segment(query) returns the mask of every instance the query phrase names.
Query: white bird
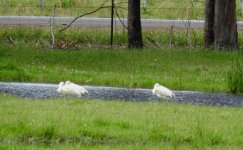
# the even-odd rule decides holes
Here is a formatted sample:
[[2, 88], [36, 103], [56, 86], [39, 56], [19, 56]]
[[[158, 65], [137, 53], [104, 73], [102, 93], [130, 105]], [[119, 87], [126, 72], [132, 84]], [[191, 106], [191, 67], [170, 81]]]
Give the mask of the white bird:
[[65, 84], [68, 85], [69, 85], [77, 89], [81, 94], [82, 95], [88, 94], [89, 92], [83, 87], [73, 83], [69, 81], [66, 81]]
[[57, 90], [58, 93], [62, 93], [63, 86], [65, 85], [64, 82], [60, 82]]
[[152, 89], [152, 93], [156, 95], [160, 98], [175, 98], [175, 95], [172, 91], [165, 87], [157, 83], [153, 86], [155, 87]]
[[83, 95], [88, 93], [88, 91], [86, 89], [75, 84], [70, 82], [71, 81], [66, 81], [66, 83], [62, 82], [59, 83], [59, 88], [58, 86], [57, 92], [62, 94], [66, 96], [71, 95], [69, 96], [74, 96], [81, 97]]

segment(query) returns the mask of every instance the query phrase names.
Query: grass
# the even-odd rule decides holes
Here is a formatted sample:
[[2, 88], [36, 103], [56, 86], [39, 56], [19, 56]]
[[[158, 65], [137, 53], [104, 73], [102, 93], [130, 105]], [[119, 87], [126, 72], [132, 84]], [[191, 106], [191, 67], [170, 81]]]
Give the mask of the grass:
[[172, 149], [176, 148], [183, 149], [202, 149], [206, 148], [219, 149], [224, 149], [233, 148], [240, 149], [243, 145], [243, 137], [242, 108], [196, 106], [154, 102], [133, 102], [115, 101], [85, 100], [71, 99], [67, 101], [63, 99], [39, 100], [26, 99], [24, 100], [12, 96], [0, 95], [1, 116], [0, 123], [0, 139], [1, 147], [9, 147], [11, 146], [27, 148], [39, 147], [52, 148], [54, 147], [63, 149], [68, 146], [74, 149], [84, 147], [91, 149], [95, 148], [100, 149], [114, 148], [137, 149], [159, 149], [163, 148]]
[[[127, 51], [129, 50], [93, 49], [88, 49], [84, 48], [77, 51], [47, 50], [41, 50], [24, 47], [12, 47], [11, 49], [4, 47], [6, 48], [1, 49], [0, 78], [1, 81], [41, 82], [58, 83], [59, 81], [68, 80], [81, 84], [100, 85], [130, 87], [136, 87], [151, 88], [155, 82], [158, 82], [176, 90], [190, 90], [213, 91], [223, 92], [227, 91], [227, 74], [234, 53], [224, 53], [200, 50], [190, 51], [183, 49], [166, 49], [160, 50], [154, 49]], [[242, 53], [237, 52], [242, 56]]]
[[[202, 46], [202, 32], [190, 35], [194, 49], [188, 50], [184, 30], [173, 33], [172, 49], [168, 46], [170, 41], [169, 31], [161, 31], [156, 30], [143, 32], [145, 46], [144, 50], [126, 50], [126, 32], [116, 31], [114, 49], [108, 48], [109, 36], [107, 30], [103, 31], [85, 30], [87, 29], [72, 30], [62, 33], [56, 33], [57, 46], [54, 50], [49, 48], [50, 32], [28, 28], [10, 28], [0, 29], [0, 81], [37, 82], [57, 83], [64, 80], [69, 80], [80, 84], [151, 88], [156, 81], [175, 90], [192, 90], [224, 92], [231, 91], [228, 85], [229, 77], [229, 72], [232, 68], [232, 60], [236, 58], [240, 60], [238, 63], [242, 64], [243, 52], [221, 52], [198, 48]], [[63, 99], [41, 100], [23, 99], [0, 94], [0, 149], [221, 149], [242, 149], [243, 145], [242, 108], [197, 106], [166, 103], [110, 101], [71, 99], [67, 101]], [[142, 8], [143, 18], [157, 18], [204, 19], [200, 14], [202, 10], [202, 4], [194, 4], [193, 15], [187, 16], [189, 9], [182, 9], [186, 14], [169, 7], [182, 7], [182, 3], [171, 1], [160, 3], [149, 1], [149, 7], [157, 6], [159, 9]], [[50, 7], [38, 8], [38, 4], [24, 6], [17, 1], [13, 0], [9, 7], [0, 9], [0, 15], [51, 15], [52, 3], [47, 2]], [[76, 15], [88, 11], [85, 9], [73, 8], [71, 1], [61, 1], [57, 9], [57, 15]], [[85, 6], [95, 7], [101, 4], [88, 1], [81, 2], [86, 2]], [[105, 9], [103, 13], [93, 15], [101, 17], [110, 17]], [[161, 13], [161, 8], [168, 6], [165, 12]], [[13, 44], [9, 44], [9, 36], [13, 39]], [[184, 6], [188, 8], [188, 3], [183, 2]], [[73, 3], [77, 3], [82, 1], [74, 0]], [[26, 1], [23, 3], [30, 3], [35, 1]], [[236, 12], [239, 16], [239, 8]], [[155, 44], [158, 48], [154, 48]]]
[[243, 93], [243, 67], [239, 58], [235, 58], [237, 59], [233, 60], [232, 66], [228, 73], [228, 86], [230, 90], [230, 92], [235, 93]]
[[[144, 38], [145, 48], [142, 50], [131, 50], [126, 49], [126, 35], [122, 32], [117, 32], [113, 49], [109, 48], [106, 36], [108, 36], [106, 31], [80, 30], [74, 29], [69, 32], [57, 33], [56, 38], [57, 46], [54, 50], [49, 48], [49, 42], [50, 34], [46, 31], [42, 29], [30, 28], [7, 28], [0, 31], [0, 81], [36, 82], [57, 83], [64, 80], [69, 80], [79, 84], [100, 85], [126, 87], [132, 87], [151, 88], [156, 81], [175, 90], [194, 90], [215, 92], [229, 92], [228, 81], [228, 72], [231, 68], [233, 59], [238, 58], [242, 64], [243, 51], [235, 52], [220, 52], [197, 48], [202, 46], [202, 39], [200, 33], [192, 40], [194, 49], [187, 49], [187, 43], [182, 31], [174, 33], [173, 47], [169, 47], [169, 38], [167, 32], [144, 31]], [[160, 48], [154, 48], [146, 37], [153, 39]], [[12, 38], [14, 44], [9, 44], [8, 37]]]
[[227, 92], [227, 72], [231, 66], [230, 64], [233, 54], [229, 53], [211, 52], [199, 50], [191, 52], [183, 49], [169, 50], [159, 50], [153, 49], [140, 51], [139, 49], [131, 52], [127, 50], [88, 49], [81, 49], [78, 51], [71, 51], [71, 52], [56, 50], [36, 50], [16, 48], [15, 47], [11, 49], [1, 49], [0, 78], [1, 81], [43, 82], [58, 83], [59, 81], [68, 80], [81, 84], [102, 85], [128, 87], [136, 87], [151, 88], [155, 82], [160, 82], [160, 83], [177, 90], [193, 90]]
[[[21, 1], [14, 0], [10, 1], [6, 1], [2, 2], [2, 8], [0, 14], [5, 15], [45, 15], [50, 16], [52, 13], [53, 6], [57, 4], [56, 15], [59, 16], [75, 16], [95, 10], [97, 8], [106, 1], [106, 5], [111, 5], [110, 2], [112, 1], [101, 0], [103, 1], [97, 0], [68, 0], [50, 1], [46, 1], [46, 6], [43, 8], [40, 7], [39, 1], [31, 1], [27, 0]], [[204, 3], [200, 2], [194, 2], [192, 7], [191, 0], [180, 1], [182, 0], [175, 0], [171, 1], [167, 0], [159, 0], [161, 1], [153, 0], [148, 1], [146, 8], [143, 4], [143, 1], [141, 1], [142, 5], [141, 14], [143, 18], [164, 18], [171, 19], [171, 18], [178, 19], [176, 18], [186, 19], [190, 17], [196, 19], [203, 18], [204, 10]], [[111, 15], [110, 8], [106, 9], [103, 9], [89, 16], [98, 17], [110, 17]], [[127, 10], [119, 8], [118, 12], [120, 16], [127, 16]], [[119, 5], [124, 8], [127, 8], [127, 0], [123, 0], [124, 3]], [[115, 0], [115, 3], [121, 3], [121, 1]]]
[[[84, 27], [80, 28], [70, 28], [64, 32], [58, 32], [62, 27], [57, 25], [54, 31], [56, 42], [56, 48], [65, 49], [77, 49], [81, 47], [108, 47], [110, 43], [110, 28], [88, 28]], [[143, 29], [143, 41], [146, 48], [160, 48], [167, 47], [167, 48], [171, 45], [172, 48], [177, 47], [189, 47], [189, 44], [193, 46], [194, 47], [198, 47], [203, 46], [203, 34], [202, 30], [198, 29], [190, 30], [188, 36], [186, 36], [188, 30], [178, 29], [174, 29], [172, 34], [170, 30], [150, 29]], [[52, 36], [51, 38], [50, 28], [42, 27], [11, 27], [5, 26], [4, 29], [0, 30], [0, 42], [8, 42], [8, 37], [12, 37], [14, 44], [30, 43], [34, 44], [38, 47], [43, 48], [50, 47]], [[126, 47], [127, 43], [127, 33], [125, 29], [115, 28], [114, 31], [114, 43], [113, 41], [115, 47]], [[243, 36], [239, 36], [240, 42]], [[187, 43], [189, 38], [191, 42]], [[238, 43], [241, 45], [241, 42]]]
[[[99, 1], [101, 0], [66, 0], [50, 1], [46, 1], [44, 8], [41, 8], [39, 1], [35, 1], [25, 0], [21, 1], [15, 0], [8, 1], [2, 0], [0, 12], [1, 15], [37, 15], [37, 16], [41, 15], [50, 16], [52, 13], [53, 6], [57, 4], [56, 15], [59, 16], [77, 16], [91, 11], [95, 9], [101, 5], [105, 0]], [[152, 18], [175, 19], [204, 19], [204, 13], [205, 1], [201, 1], [181, 0], [151, 0], [147, 1], [147, 5], [145, 6], [142, 0], [141, 1], [141, 14], [142, 18]], [[95, 17], [110, 17], [110, 9], [103, 9], [89, 16]], [[236, 11], [238, 20], [242, 20], [242, 16], [240, 12], [240, 3], [241, 2], [237, 1], [237, 6]], [[119, 16], [127, 16], [127, 12], [126, 9], [118, 9]], [[127, 0], [123, 0], [122, 2], [126, 2], [121, 5], [123, 8], [127, 8]], [[111, 5], [109, 0], [105, 5]], [[121, 1], [115, 1], [115, 3], [120, 3]]]

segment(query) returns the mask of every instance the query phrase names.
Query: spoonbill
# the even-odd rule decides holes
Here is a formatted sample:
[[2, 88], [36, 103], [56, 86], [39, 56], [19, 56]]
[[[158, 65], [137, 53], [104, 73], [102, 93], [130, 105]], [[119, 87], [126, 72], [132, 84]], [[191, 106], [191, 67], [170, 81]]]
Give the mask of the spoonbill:
[[77, 89], [81, 94], [82, 95], [88, 94], [89, 92], [83, 87], [69, 81], [66, 81], [65, 84], [68, 85], [72, 86], [72, 87]]
[[59, 88], [58, 86], [57, 92], [62, 94], [66, 96], [70, 95], [71, 96], [76, 96], [80, 98], [83, 95], [88, 93], [88, 91], [84, 88], [80, 86], [70, 82], [71, 81], [67, 81], [64, 83], [65, 82], [60, 82], [59, 84]]
[[152, 89], [152, 93], [156, 95], [160, 98], [175, 98], [175, 95], [172, 91], [165, 87], [157, 83], [153, 86], [155, 87]]
[[60, 93], [62, 93], [63, 86], [66, 84], [64, 82], [60, 82], [58, 86], [57, 92]]

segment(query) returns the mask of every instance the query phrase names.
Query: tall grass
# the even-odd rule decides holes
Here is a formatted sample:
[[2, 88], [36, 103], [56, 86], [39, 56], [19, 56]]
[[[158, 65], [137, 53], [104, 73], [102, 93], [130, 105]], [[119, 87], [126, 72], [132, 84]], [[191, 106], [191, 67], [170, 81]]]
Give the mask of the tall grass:
[[[45, 1], [45, 6], [43, 9], [40, 5], [39, 1], [35, 1], [25, 0], [21, 1], [15, 0], [8, 1], [2, 0], [0, 12], [1, 15], [45, 15], [50, 16], [52, 13], [53, 5], [57, 5], [56, 12], [57, 16], [76, 16], [93, 10], [100, 6], [106, 0], [67, 0], [49, 1]], [[141, 12], [142, 18], [151, 18], [174, 19], [204, 19], [204, 13], [205, 1], [177, 0], [153, 0], [147, 1], [147, 5], [144, 5], [143, 0], [141, 0]], [[110, 9], [104, 9], [90, 16], [98, 17], [110, 17]], [[237, 8], [236, 6], [237, 18], [238, 20], [242, 20], [242, 17], [240, 7], [240, 1], [237, 1]], [[126, 9], [119, 9], [119, 15], [127, 17], [127, 13]], [[127, 8], [127, 0], [123, 0], [124, 4], [120, 5], [124, 8]], [[107, 1], [106, 5], [110, 5], [111, 1]], [[115, 0], [115, 3], [120, 3], [120, 1]]]
[[[0, 14], [5, 15], [38, 15], [36, 16], [43, 15], [47, 15], [47, 16], [51, 15], [52, 9], [55, 4], [57, 6], [56, 13], [57, 16], [75, 16], [89, 12], [99, 7], [106, 1], [106, 6], [111, 5], [111, 1], [101, 0], [66, 0], [50, 1], [46, 1], [45, 7], [41, 8], [39, 1], [31, 1], [27, 0], [21, 1], [12, 0], [10, 1], [4, 1], [2, 5], [5, 6], [1, 9]], [[141, 12], [142, 18], [159, 18], [176, 19], [180, 18], [183, 19], [187, 19], [191, 18], [194, 19], [198, 19], [203, 18], [204, 10], [204, 3], [200, 2], [193, 2], [189, 0], [184, 0], [183, 2], [179, 0], [175, 0], [171, 1], [167, 0], [151, 0], [147, 2], [147, 6], [143, 5], [143, 0], [141, 5], [142, 7]], [[118, 9], [119, 16], [127, 17], [127, 0], [119, 1], [115, 0], [115, 3], [122, 3]], [[111, 15], [110, 8], [106, 9], [103, 9], [93, 14], [88, 16], [103, 17], [110, 17]]]
[[[62, 33], [57, 31], [62, 27], [57, 27], [54, 31], [55, 38], [56, 42], [56, 47], [62, 49], [77, 49], [81, 47], [105, 47], [109, 46], [110, 40], [110, 32], [109, 28], [71, 28]], [[190, 32], [187, 37], [186, 32], [188, 31], [181, 29], [176, 29], [172, 32], [167, 30], [163, 30], [155, 29], [150, 30], [144, 29], [143, 32], [143, 39], [145, 48], [161, 48], [165, 47], [168, 48], [183, 47], [187, 48], [190, 45], [194, 48], [203, 47], [203, 34], [202, 30], [195, 30]], [[13, 39], [13, 43], [18, 45], [23, 43], [30, 44], [34, 44], [38, 47], [43, 48], [50, 48], [51, 34], [49, 28], [29, 27], [18, 27], [20, 28], [12, 27], [6, 27], [2, 30], [0, 30], [0, 42], [6, 43], [10, 42], [8, 40], [9, 36]], [[114, 32], [114, 47], [127, 47], [127, 31], [120, 28], [116, 28]], [[186, 39], [190, 39], [190, 44], [189, 42], [189, 41]]]
[[243, 66], [241, 62], [241, 59], [237, 58], [234, 58], [237, 60], [233, 60], [232, 65], [228, 72], [228, 85], [230, 92], [235, 93], [243, 93]]
[[118, 147], [124, 147], [127, 149], [134, 147], [142, 148], [142, 146], [156, 148], [178, 148], [182, 147], [195, 149], [199, 149], [219, 147], [234, 147], [239, 148], [243, 145], [242, 110], [241, 108], [213, 107], [172, 104], [166, 103], [142, 102], [136, 103], [119, 101], [83, 100], [71, 99], [67, 101], [62, 99], [42, 100], [33, 100], [29, 99], [23, 100], [11, 96], [1, 95], [0, 98], [1, 113], [0, 124], [0, 145], [9, 143], [14, 144], [21, 143], [25, 145], [31, 144], [38, 146], [38, 144], [61, 147], [67, 144], [79, 146]]

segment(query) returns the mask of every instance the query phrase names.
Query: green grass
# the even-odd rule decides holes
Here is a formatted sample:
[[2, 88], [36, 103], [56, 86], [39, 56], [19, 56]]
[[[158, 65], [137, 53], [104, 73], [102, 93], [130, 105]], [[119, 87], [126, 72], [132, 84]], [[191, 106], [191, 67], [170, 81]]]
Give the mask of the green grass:
[[172, 89], [177, 90], [195, 90], [217, 92], [228, 92], [228, 72], [232, 65], [232, 60], [237, 54], [242, 59], [243, 57], [242, 52], [221, 52], [205, 50], [191, 50], [191, 51], [181, 48], [169, 49], [171, 48], [134, 50], [131, 51], [126, 49], [92, 48], [81, 48], [77, 50], [40, 49], [35, 47], [31, 44], [21, 45], [14, 45], [3, 44], [0, 49], [0, 80], [3, 81], [39, 82], [54, 83], [58, 83], [64, 80], [69, 80], [80, 84], [99, 85], [129, 87], [135, 87], [150, 88], [157, 82], [167, 86]]
[[226, 149], [230, 148], [240, 149], [243, 145], [243, 132], [242, 115], [243, 111], [241, 108], [197, 106], [155, 102], [133, 102], [115, 101], [85, 100], [71, 99], [67, 100], [61, 99], [42, 100], [22, 99], [5, 95], [0, 95], [0, 111], [1, 115], [0, 122], [0, 148], [8, 148], [12, 147], [28, 149], [35, 148], [51, 148], [64, 149], [67, 147], [75, 149], [84, 147], [90, 149], [96, 148], [101, 149], [113, 148], [120, 149], [159, 149], [163, 148], [170, 149], [203, 149], [207, 148], [212, 149]]
[[[63, 32], [58, 31], [63, 28], [61, 26], [57, 26], [54, 30], [54, 32], [56, 43], [56, 47], [62, 49], [76, 49], [80, 47], [105, 47], [109, 46], [110, 42], [110, 28], [91, 28], [83, 27], [77, 28], [73, 27]], [[188, 43], [186, 33], [187, 35], [187, 31], [182, 29], [174, 29], [172, 33], [168, 30], [152, 29], [144, 29], [142, 33], [143, 33], [143, 40], [145, 48], [154, 48], [171, 47], [183, 47], [188, 48], [190, 43], [194, 48], [199, 47], [203, 47], [203, 33], [201, 29], [193, 30], [189, 30], [188, 38], [192, 42]], [[5, 26], [4, 28], [0, 30], [0, 42], [8, 43], [7, 37], [12, 37], [14, 44], [20, 44], [25, 43], [34, 44], [38, 47], [44, 48], [49, 47], [52, 39], [50, 31], [50, 28], [42, 27], [9, 27]], [[113, 43], [115, 47], [127, 47], [127, 33], [125, 29], [115, 28], [114, 33], [113, 39]], [[242, 36], [239, 36], [239, 45], [242, 46], [241, 42]]]
[[[59, 16], [75, 16], [89, 12], [99, 7], [105, 0], [66, 0], [50, 1], [46, 1], [46, 6], [43, 8], [40, 7], [39, 1], [34, 1], [26, 0], [22, 1], [12, 0], [10, 1], [6, 1], [2, 2], [3, 5], [0, 14], [5, 15], [45, 15], [50, 16], [52, 13], [53, 6], [57, 4], [56, 15]], [[179, 18], [183, 19], [187, 19], [191, 18], [196, 19], [202, 19], [204, 12], [203, 7], [204, 9], [204, 3], [200, 2], [193, 2], [193, 8], [190, 0], [180, 1], [182, 0], [175, 0], [171, 1], [167, 0], [161, 0], [159, 1], [155, 0], [151, 0], [147, 2], [147, 7], [142, 7], [141, 12], [142, 18], [166, 18], [170, 19], [174, 18], [175, 19]], [[102, 17], [110, 17], [111, 15], [110, 8], [106, 9], [103, 9], [95, 13], [89, 16]], [[119, 16], [127, 17], [127, 10], [125, 9], [118, 9]], [[120, 5], [122, 8], [127, 8], [127, 0], [119, 1], [115, 0], [115, 4], [116, 3], [126, 2]], [[105, 6], [111, 5], [111, 1], [107, 1]]]
[[232, 66], [228, 73], [228, 86], [230, 90], [230, 92], [235, 93], [243, 93], [243, 67], [241, 63], [239, 58], [238, 58], [233, 61]]
[[[158, 32], [157, 30], [145, 31], [143, 33], [145, 48], [142, 50], [128, 50], [126, 47], [127, 34], [119, 30], [115, 35], [114, 45], [113, 49], [109, 48], [109, 36], [107, 31], [97, 31], [93, 29], [72, 29], [67, 32], [60, 33], [56, 33], [56, 41], [57, 45], [55, 49], [50, 49], [50, 42], [49, 44], [50, 34], [47, 30], [36, 28], [11, 28], [0, 29], [0, 81], [40, 82], [53, 83], [58, 83], [64, 80], [69, 80], [79, 84], [100, 85], [126, 87], [134, 87], [151, 88], [156, 81], [165, 85], [174, 90], [194, 90], [215, 92], [230, 92], [228, 72], [231, 70], [233, 60], [237, 58], [242, 65], [243, 51], [235, 52], [221, 52], [204, 49], [197, 47], [202, 47], [202, 32], [196, 30], [195, 36], [191, 35], [193, 49], [187, 49], [188, 45], [183, 31], [173, 33], [172, 47], [169, 47], [169, 32], [165, 31]], [[14, 45], [9, 43], [8, 37], [12, 37]], [[239, 35], [239, 40], [243, 37]], [[155, 44], [160, 48], [155, 48]]]
[[[106, 0], [64, 0], [50, 1], [46, 1], [46, 6], [43, 8], [40, 7], [39, 1], [24, 0], [22, 1], [14, 0], [8, 1], [4, 0], [0, 0], [0, 1], [3, 6], [1, 6], [0, 13], [2, 15], [38, 15], [36, 16], [43, 15], [50, 16], [52, 13], [53, 6], [57, 4], [56, 15], [59, 16], [77, 16], [94, 10], [100, 6]], [[193, 4], [191, 0], [151, 0], [147, 1], [147, 5], [148, 6], [144, 7], [143, 0], [141, 0], [141, 14], [142, 18], [152, 18], [175, 19], [204, 19], [204, 13], [205, 1], [199, 0], [201, 1], [194, 1]], [[106, 9], [103, 9], [89, 16], [98, 17], [110, 17], [110, 8]], [[241, 2], [237, 1], [237, 6], [236, 11], [238, 20], [243, 20], [240, 12], [240, 3]], [[127, 17], [127, 9], [118, 9], [119, 16]], [[127, 8], [127, 0], [119, 1], [115, 0], [115, 3], [126, 2], [121, 5], [123, 8]], [[110, 5], [111, 1], [107, 1], [106, 5]]]

